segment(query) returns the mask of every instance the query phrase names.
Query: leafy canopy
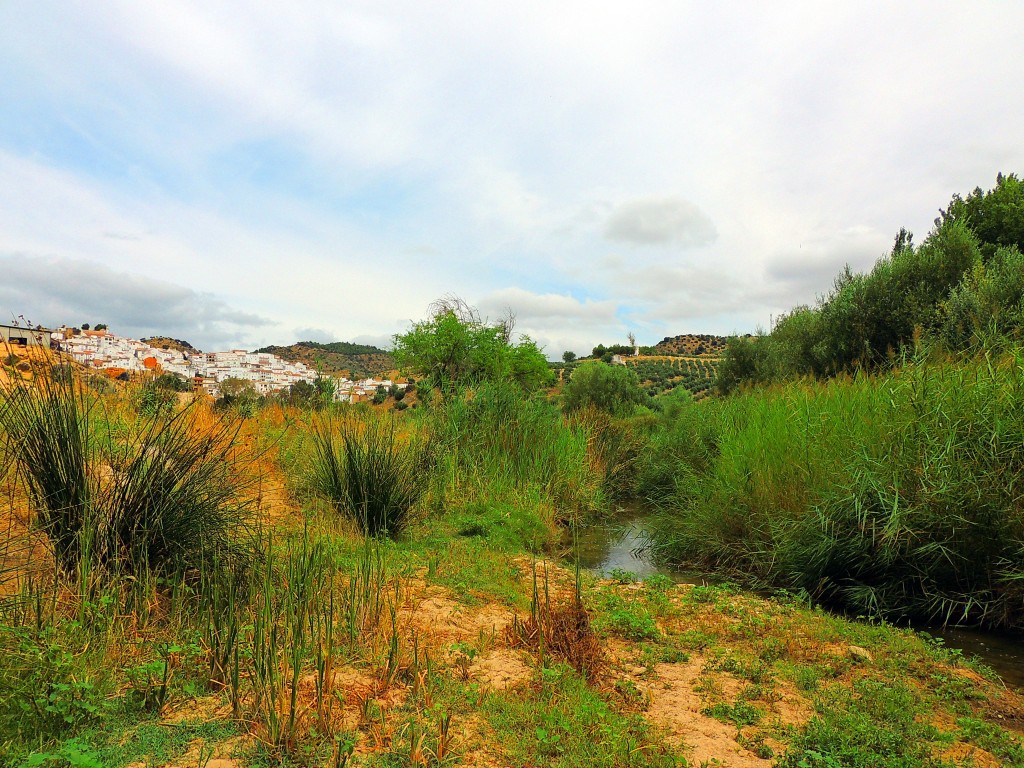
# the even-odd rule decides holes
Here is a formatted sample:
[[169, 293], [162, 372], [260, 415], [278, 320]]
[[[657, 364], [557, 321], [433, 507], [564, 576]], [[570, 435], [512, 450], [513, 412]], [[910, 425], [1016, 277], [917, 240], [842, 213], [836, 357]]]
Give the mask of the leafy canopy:
[[637, 406], [647, 402], [647, 395], [640, 387], [639, 378], [635, 372], [626, 366], [609, 365], [600, 361], [588, 361], [579, 365], [574, 371], [563, 392], [563, 408], [568, 413], [584, 408], [591, 407], [616, 415], [630, 415]]
[[940, 210], [940, 218], [935, 220], [936, 226], [952, 221], [965, 222], [980, 241], [981, 253], [987, 262], [1000, 247], [1015, 247], [1024, 253], [1024, 183], [1013, 173], [1006, 175], [1000, 173], [997, 177], [996, 188], [984, 192], [979, 186], [965, 198], [955, 194], [946, 210]]
[[445, 394], [486, 381], [510, 380], [526, 390], [531, 391], [551, 383], [553, 375], [542, 352], [528, 336], [521, 336], [517, 343], [512, 341], [514, 320], [510, 317], [493, 324], [481, 318], [478, 311], [457, 298], [451, 297], [436, 301], [431, 308], [431, 317], [413, 324], [409, 331], [394, 336], [393, 356], [401, 370], [416, 373], [424, 377], [428, 385], [438, 388]]

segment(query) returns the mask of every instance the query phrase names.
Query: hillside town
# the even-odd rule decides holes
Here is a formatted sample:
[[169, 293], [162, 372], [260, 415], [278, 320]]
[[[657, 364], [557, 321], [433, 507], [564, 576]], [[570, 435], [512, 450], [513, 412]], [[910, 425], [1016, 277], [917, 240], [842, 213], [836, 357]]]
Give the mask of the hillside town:
[[[220, 386], [227, 378], [250, 382], [258, 395], [266, 395], [281, 391], [301, 382], [312, 384], [319, 376], [318, 372], [299, 362], [291, 362], [271, 353], [255, 353], [242, 350], [219, 352], [182, 351], [177, 349], [153, 346], [144, 341], [119, 336], [104, 328], [94, 330], [63, 327], [52, 332], [52, 343], [87, 368], [104, 371], [107, 375], [128, 377], [142, 373], [171, 373], [192, 381], [196, 387], [213, 397], [220, 397]], [[395, 383], [390, 380], [370, 378], [355, 381], [342, 377], [330, 377], [334, 386], [334, 400], [341, 402], [359, 402], [372, 397], [380, 387], [389, 388]]]

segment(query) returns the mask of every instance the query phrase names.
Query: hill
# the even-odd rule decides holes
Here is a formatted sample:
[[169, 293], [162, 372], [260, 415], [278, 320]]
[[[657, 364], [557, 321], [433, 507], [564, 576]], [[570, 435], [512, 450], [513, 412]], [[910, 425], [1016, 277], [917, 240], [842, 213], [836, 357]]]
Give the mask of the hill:
[[724, 351], [727, 341], [727, 337], [705, 334], [685, 334], [672, 337], [666, 337], [651, 349], [651, 355], [672, 355], [695, 356], [705, 355], [717, 357]]
[[385, 373], [395, 369], [395, 361], [388, 352], [372, 345], [364, 345], [345, 342], [320, 343], [311, 341], [301, 341], [288, 346], [271, 345], [253, 351], [260, 353], [270, 353], [292, 362], [300, 362], [312, 368], [319, 366], [323, 373], [335, 375], [344, 374], [353, 379], [364, 378]]
[[186, 341], [168, 337], [156, 336], [141, 339], [141, 341], [155, 348], [159, 348], [173, 350], [188, 354], [201, 352]]

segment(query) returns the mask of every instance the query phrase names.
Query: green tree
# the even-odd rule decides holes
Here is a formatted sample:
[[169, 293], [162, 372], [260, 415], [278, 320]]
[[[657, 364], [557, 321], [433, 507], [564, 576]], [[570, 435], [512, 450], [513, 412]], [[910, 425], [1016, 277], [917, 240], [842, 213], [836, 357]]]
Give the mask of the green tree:
[[239, 416], [248, 417], [254, 415], [260, 402], [260, 397], [251, 381], [235, 377], [228, 377], [219, 383], [221, 398], [216, 402], [215, 407], [219, 409], [233, 409]]
[[476, 310], [458, 298], [447, 298], [434, 303], [429, 319], [414, 324], [406, 333], [394, 336], [393, 356], [401, 369], [421, 375], [431, 388], [437, 388], [446, 396], [462, 388], [485, 381], [512, 380], [528, 391], [551, 383], [553, 376], [541, 351], [530, 338], [523, 335], [517, 343], [512, 341], [514, 321], [510, 318], [492, 324], [482, 319]]
[[979, 186], [964, 199], [955, 194], [946, 210], [940, 210], [940, 216], [936, 221], [937, 226], [951, 220], [965, 223], [974, 233], [980, 242], [982, 255], [987, 260], [993, 256], [999, 247], [1015, 246], [1019, 251], [1024, 252], [1024, 183], [1013, 173], [1005, 176], [1001, 174], [997, 175], [996, 185], [992, 190], [983, 191]]
[[320, 407], [333, 403], [337, 388], [336, 380], [329, 376], [323, 375], [319, 369], [313, 384], [316, 394], [316, 405]]
[[311, 404], [315, 398], [317, 393], [314, 385], [306, 381], [298, 381], [289, 387], [284, 398], [289, 404], [299, 407], [305, 407]]
[[577, 358], [576, 353], [572, 351], [567, 350], [563, 353], [562, 358], [565, 363], [570, 363], [574, 362]]
[[615, 415], [627, 415], [633, 412], [638, 405], [646, 404], [648, 397], [647, 393], [640, 388], [640, 382], [636, 373], [627, 366], [613, 366], [599, 361], [588, 361], [579, 365], [574, 371], [563, 392], [562, 408], [568, 413], [587, 407], [593, 407]]
[[806, 306], [799, 306], [779, 318], [770, 336], [770, 364], [773, 369], [773, 376], [779, 378], [824, 373], [824, 369], [819, 360], [818, 355], [821, 340], [820, 313]]
[[752, 337], [736, 336], [729, 339], [718, 367], [715, 387], [722, 394], [728, 394], [744, 383], [762, 383], [768, 380], [768, 337]]
[[1024, 255], [1014, 247], [1001, 247], [986, 264], [977, 266], [950, 295], [942, 307], [943, 319], [941, 334], [943, 340], [950, 349], [960, 351], [976, 346], [986, 346], [1008, 338], [1020, 339], [1024, 331]]
[[226, 398], [239, 398], [248, 395], [256, 396], [254, 384], [250, 380], [234, 377], [228, 377], [220, 382], [219, 387], [222, 396]]

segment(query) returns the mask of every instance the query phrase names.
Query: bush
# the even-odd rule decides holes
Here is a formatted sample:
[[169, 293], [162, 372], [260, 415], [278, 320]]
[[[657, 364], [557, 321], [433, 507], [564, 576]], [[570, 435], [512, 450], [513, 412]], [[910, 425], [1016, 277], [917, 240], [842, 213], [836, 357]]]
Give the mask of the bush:
[[138, 407], [139, 413], [148, 416], [155, 416], [170, 413], [177, 401], [176, 391], [159, 385], [154, 382], [147, 382], [138, 389]]
[[44, 379], [35, 384], [19, 384], [7, 392], [0, 408], [0, 424], [6, 434], [7, 448], [26, 487], [38, 527], [46, 533], [60, 568], [71, 573], [85, 556], [90, 564], [123, 567], [137, 573], [144, 569], [165, 573], [200, 565], [216, 553], [247, 559], [250, 550], [246, 541], [237, 535], [246, 530], [250, 512], [234, 459], [235, 430], [222, 425], [207, 429], [199, 427], [192, 411], [184, 411], [171, 419], [147, 419], [133, 436], [114, 436], [96, 403], [77, 382]]
[[371, 417], [364, 421], [350, 419], [340, 426], [340, 440], [333, 422], [321, 422], [313, 434], [312, 485], [314, 490], [326, 498], [337, 511], [357, 523], [365, 535], [396, 535], [403, 528], [413, 507], [425, 488], [431, 453], [429, 442], [416, 435], [405, 438], [398, 436], [394, 420]]
[[1024, 256], [1015, 247], [999, 249], [987, 264], [972, 270], [958, 287], [953, 290], [943, 307], [942, 338], [950, 349], [960, 351], [978, 347], [996, 347], [1001, 339], [1019, 339], [1024, 331]]
[[197, 568], [214, 560], [230, 561], [236, 565], [252, 558], [252, 543], [239, 536], [246, 533], [252, 510], [240, 482], [234, 455], [238, 428], [219, 423], [211, 428], [200, 428], [192, 417], [193, 411], [183, 411], [171, 419], [150, 421], [136, 438], [111, 456], [112, 475], [109, 481], [100, 485], [99, 510], [105, 534], [101, 555], [126, 561], [136, 568], [146, 566], [165, 572], [180, 568]]
[[647, 403], [647, 394], [640, 386], [640, 382], [635, 372], [627, 366], [613, 366], [598, 362], [587, 362], [578, 366], [573, 372], [571, 378], [564, 388], [562, 404], [565, 411], [569, 413], [588, 407], [592, 407], [614, 415], [628, 415], [634, 412], [636, 406]]
[[191, 382], [183, 376], [175, 373], [163, 373], [155, 378], [153, 383], [156, 388], [167, 390], [174, 392], [190, 392], [194, 389]]

